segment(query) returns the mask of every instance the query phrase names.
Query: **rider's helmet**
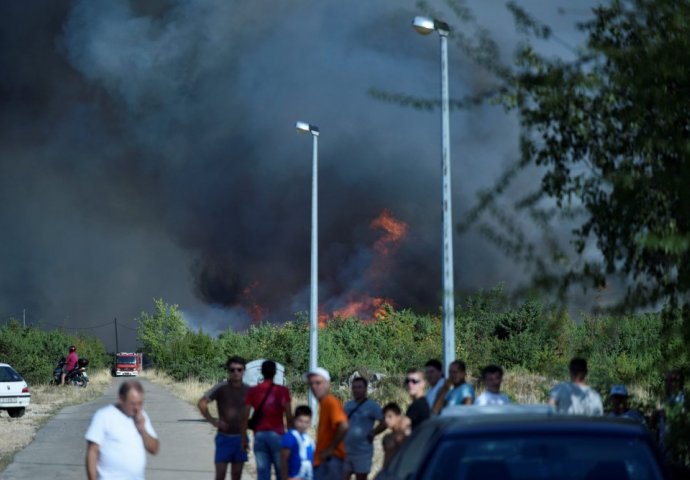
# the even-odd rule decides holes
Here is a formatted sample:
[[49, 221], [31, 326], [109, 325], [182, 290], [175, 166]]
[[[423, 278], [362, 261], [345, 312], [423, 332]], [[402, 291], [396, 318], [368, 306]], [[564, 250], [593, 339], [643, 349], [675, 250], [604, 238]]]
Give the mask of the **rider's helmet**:
[[69, 347], [69, 352], [72, 353], [70, 352], [75, 352], [76, 350], [76, 346], [73, 345]]

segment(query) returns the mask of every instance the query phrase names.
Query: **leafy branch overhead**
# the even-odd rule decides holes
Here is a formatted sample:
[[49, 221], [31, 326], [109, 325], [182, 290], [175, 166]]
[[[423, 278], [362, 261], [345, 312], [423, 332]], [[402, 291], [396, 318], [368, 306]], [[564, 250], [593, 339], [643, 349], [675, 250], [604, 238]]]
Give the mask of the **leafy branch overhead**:
[[516, 56], [517, 80], [514, 90], [522, 126], [523, 158], [531, 163], [544, 168], [541, 190], [560, 207], [581, 206], [585, 212], [584, 220], [573, 230], [576, 253], [582, 254], [592, 240], [601, 254], [602, 270], [581, 271], [600, 282], [605, 274], [621, 273], [634, 280], [626, 298], [631, 306], [685, 298], [690, 286], [690, 269], [688, 251], [690, 208], [687, 198], [689, 138], [688, 106], [690, 91], [682, 84], [688, 78], [690, 37], [690, 4], [668, 0], [615, 1], [594, 10], [594, 18], [580, 26], [587, 35], [587, 43], [572, 63], [546, 59], [525, 45]]
[[[562, 293], [573, 283], [605, 288], [612, 276], [623, 277], [629, 286], [623, 302], [626, 307], [655, 304], [661, 301], [685, 302], [690, 288], [690, 198], [686, 193], [690, 178], [690, 89], [686, 88], [690, 72], [690, 3], [671, 0], [614, 0], [591, 11], [590, 19], [578, 25], [585, 36], [584, 44], [573, 48], [514, 2], [507, 3], [519, 30], [526, 37], [515, 50], [512, 65], [502, 64], [499, 50], [462, 0], [445, 0], [463, 27], [452, 29], [458, 52], [492, 73], [493, 83], [487, 90], [453, 103], [455, 108], [468, 108], [488, 99], [518, 114], [521, 127], [519, 156], [490, 190], [480, 193], [477, 204], [459, 228], [461, 232], [479, 223], [479, 230], [514, 257], [533, 265], [536, 282], [558, 278]], [[522, 170], [541, 179], [534, 189], [510, 205], [505, 205], [505, 194]], [[423, 109], [436, 108], [437, 102], [374, 90], [371, 95], [382, 100]], [[571, 59], [546, 57], [533, 45], [534, 41], [556, 42], [569, 48]], [[554, 227], [554, 219], [571, 226], [570, 249], [562, 247], [562, 234]], [[532, 236], [518, 231], [527, 227], [505, 209], [525, 211]], [[535, 253], [534, 230], [543, 232], [539, 254]], [[418, 4], [428, 16], [437, 14], [425, 3]]]

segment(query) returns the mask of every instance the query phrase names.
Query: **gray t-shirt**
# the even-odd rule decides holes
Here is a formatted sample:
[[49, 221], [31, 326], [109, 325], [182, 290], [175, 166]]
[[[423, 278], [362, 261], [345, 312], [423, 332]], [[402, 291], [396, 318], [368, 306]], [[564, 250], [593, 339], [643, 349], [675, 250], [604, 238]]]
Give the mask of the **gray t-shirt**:
[[349, 427], [344, 442], [347, 455], [354, 455], [373, 454], [373, 445], [368, 441], [367, 436], [373, 428], [375, 421], [383, 421], [383, 414], [380, 406], [374, 401], [370, 399], [366, 399], [364, 403], [358, 407], [359, 402], [352, 400], [348, 401], [344, 407], [345, 411], [348, 416]]
[[584, 385], [578, 385], [571, 382], [556, 385], [549, 393], [549, 398], [555, 400], [556, 404], [556, 411], [563, 414], [578, 415], [599, 416], [603, 415], [603, 406], [601, 397], [595, 390], [588, 386]]

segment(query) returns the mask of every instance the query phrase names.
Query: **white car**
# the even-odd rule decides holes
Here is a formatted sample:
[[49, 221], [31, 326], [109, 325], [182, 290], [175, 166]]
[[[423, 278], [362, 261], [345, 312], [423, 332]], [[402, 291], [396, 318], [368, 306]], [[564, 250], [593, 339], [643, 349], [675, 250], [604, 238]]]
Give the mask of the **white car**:
[[31, 396], [28, 385], [20, 375], [8, 364], [4, 363], [0, 363], [0, 410], [7, 410], [10, 417], [17, 418], [24, 415], [26, 407], [30, 404]]

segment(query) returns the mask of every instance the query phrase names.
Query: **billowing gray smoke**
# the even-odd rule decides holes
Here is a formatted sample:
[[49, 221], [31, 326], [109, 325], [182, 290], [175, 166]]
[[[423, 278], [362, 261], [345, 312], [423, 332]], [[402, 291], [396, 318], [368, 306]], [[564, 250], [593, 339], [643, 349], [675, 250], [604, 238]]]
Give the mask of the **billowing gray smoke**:
[[[180, 304], [194, 324], [212, 330], [247, 326], [246, 306], [261, 305], [270, 321], [286, 320], [308, 307], [311, 138], [295, 134], [294, 121], [303, 120], [320, 125], [320, 270], [322, 302], [343, 296], [354, 287], [393, 300], [400, 306], [436, 312], [440, 287], [440, 168], [438, 112], [420, 112], [374, 101], [367, 92], [371, 87], [432, 97], [438, 93], [438, 40], [419, 37], [409, 28], [415, 2], [268, 1], [164, 0], [137, 2], [37, 0], [30, 2], [3, 2], [0, 24], [0, 224], [2, 228], [0, 316], [28, 309], [31, 319], [71, 327], [90, 327], [118, 317], [124, 324], [150, 305], [153, 297]], [[514, 120], [497, 111], [482, 109], [453, 115], [455, 217], [468, 207], [477, 188], [488, 185], [515, 149]], [[503, 260], [472, 235], [456, 239], [457, 286], [465, 291], [511, 278]], [[396, 252], [384, 282], [365, 279], [378, 233], [369, 224], [385, 207], [409, 226], [408, 234]], [[451, 64], [452, 92], [457, 97], [481, 86], [487, 75], [455, 56]], [[500, 22], [511, 24], [504, 12]]]

